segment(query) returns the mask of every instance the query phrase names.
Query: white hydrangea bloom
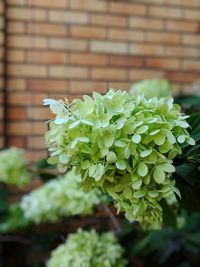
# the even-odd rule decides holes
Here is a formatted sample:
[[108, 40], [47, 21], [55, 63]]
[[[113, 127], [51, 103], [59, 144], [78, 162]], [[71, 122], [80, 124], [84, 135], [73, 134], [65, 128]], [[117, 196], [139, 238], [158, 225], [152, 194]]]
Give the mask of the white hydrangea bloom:
[[61, 172], [72, 166], [76, 166], [76, 170], [81, 174], [83, 185], [88, 189], [94, 186], [99, 187], [113, 198], [119, 211], [124, 211], [126, 216], [130, 220], [137, 220], [141, 222], [153, 223], [162, 221], [162, 209], [159, 202], [162, 198], [166, 198], [173, 193], [180, 194], [178, 190], [175, 186], [175, 181], [171, 175], [176, 171], [172, 161], [176, 156], [182, 153], [181, 147], [184, 142], [194, 146], [194, 141], [190, 136], [188, 131], [189, 125], [186, 120], [187, 116], [182, 115], [180, 106], [173, 103], [173, 98], [147, 98], [143, 95], [135, 96], [124, 91], [119, 91], [109, 90], [104, 96], [97, 93], [93, 93], [92, 97], [87, 96], [83, 96], [83, 100], [75, 99], [70, 105], [65, 101], [46, 100], [45, 102], [56, 116], [50, 123], [50, 129], [46, 134], [46, 140], [51, 156], [48, 163], [57, 164], [58, 168]]
[[68, 237], [67, 241], [59, 246], [53, 251], [52, 250], [51, 256], [47, 263], [47, 267], [126, 267], [126, 261], [122, 259], [123, 250], [121, 246], [117, 241], [114, 235], [110, 232], [101, 234], [101, 235], [97, 234], [95, 230], [89, 231], [84, 231], [80, 228], [77, 233], [71, 234]]
[[30, 174], [28, 171], [25, 158], [24, 150], [17, 148], [12, 147], [12, 148], [7, 149], [0, 151], [0, 182], [2, 182], [8, 184], [15, 185], [19, 186], [24, 185], [30, 182]]
[[88, 193], [84, 192], [80, 185], [81, 181], [80, 176], [74, 174], [74, 171], [69, 171], [64, 177], [60, 177], [56, 179], [50, 181], [45, 184], [39, 188], [34, 190], [29, 194], [23, 197], [20, 205], [23, 211], [26, 218], [38, 224], [42, 222], [54, 222], [58, 221], [62, 217], [67, 216], [80, 215], [78, 214], [88, 215], [92, 213], [95, 206], [101, 202], [100, 193], [97, 189], [93, 190]]

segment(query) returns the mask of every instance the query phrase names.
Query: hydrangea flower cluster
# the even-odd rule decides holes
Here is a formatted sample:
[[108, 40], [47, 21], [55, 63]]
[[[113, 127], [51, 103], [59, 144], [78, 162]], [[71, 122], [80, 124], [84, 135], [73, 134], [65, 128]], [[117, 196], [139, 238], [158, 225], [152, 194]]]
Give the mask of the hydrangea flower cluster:
[[110, 232], [99, 235], [94, 230], [90, 231], [84, 231], [79, 229], [77, 233], [71, 234], [68, 237], [67, 241], [56, 248], [52, 253], [50, 258], [47, 263], [47, 267], [109, 267], [122, 267], [126, 266], [126, 262], [122, 258], [123, 250], [121, 246], [117, 241], [114, 235]]
[[11, 148], [0, 151], [0, 182], [2, 182], [8, 184], [20, 186], [24, 185], [30, 182], [30, 178], [31, 176], [29, 172], [28, 171], [26, 163], [24, 151], [22, 149], [14, 148], [15, 147]]
[[194, 141], [189, 135], [187, 129], [189, 125], [186, 121], [187, 116], [182, 115], [180, 111], [180, 106], [173, 103], [173, 99], [161, 98], [152, 98], [148, 99], [143, 96], [136, 97], [124, 91], [118, 91], [110, 90], [104, 96], [94, 92], [92, 97], [87, 96], [83, 96], [83, 100], [77, 99], [70, 104], [61, 100], [58, 101], [49, 99], [45, 100], [44, 104], [49, 105], [56, 118], [50, 122], [50, 129], [46, 134], [46, 142], [49, 148], [51, 155], [49, 162], [57, 164], [60, 171], [64, 171], [72, 165], [76, 166], [76, 170], [81, 174], [83, 186], [88, 190], [93, 186], [97, 186], [114, 198], [117, 207], [119, 211], [124, 211], [126, 216], [130, 220], [137, 220], [141, 222], [160, 222], [162, 219], [162, 211], [159, 201], [163, 198], [168, 197], [175, 192], [179, 194], [178, 190], [175, 186], [175, 182], [172, 178], [172, 173], [176, 170], [172, 163], [175, 156], [182, 153], [180, 144], [186, 142], [193, 145]]
[[151, 79], [149, 80], [144, 80], [137, 83], [132, 86], [130, 90], [130, 93], [134, 94], [136, 96], [143, 94], [144, 94], [146, 98], [150, 98], [155, 97], [159, 98], [164, 97], [171, 97], [171, 85], [167, 80], [163, 79]]
[[81, 180], [80, 176], [75, 175], [73, 169], [63, 177], [56, 179], [50, 181], [45, 184], [37, 189], [33, 190], [30, 194], [23, 196], [20, 205], [26, 218], [35, 223], [38, 224], [42, 222], [55, 222], [63, 217], [77, 215], [81, 214], [86, 215], [92, 214], [94, 207], [101, 202], [100, 192], [97, 188], [87, 193], [83, 191], [80, 184]]

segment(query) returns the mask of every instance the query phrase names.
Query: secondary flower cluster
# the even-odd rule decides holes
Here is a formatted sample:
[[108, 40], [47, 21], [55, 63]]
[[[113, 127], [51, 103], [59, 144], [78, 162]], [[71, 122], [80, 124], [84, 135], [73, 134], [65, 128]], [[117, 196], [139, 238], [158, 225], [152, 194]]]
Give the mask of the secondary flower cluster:
[[0, 151], [0, 182], [7, 183], [5, 184], [10, 184], [20, 186], [26, 184], [30, 182], [30, 174], [28, 171], [26, 164], [24, 152], [22, 149], [14, 148], [15, 147], [11, 148]]
[[69, 171], [64, 177], [60, 177], [57, 179], [52, 180], [48, 182], [39, 188], [32, 191], [30, 194], [23, 197], [20, 205], [24, 213], [25, 218], [38, 224], [42, 222], [55, 222], [63, 217], [77, 215], [81, 214], [86, 215], [92, 214], [94, 207], [100, 203], [100, 192], [97, 188], [87, 193], [84, 192], [80, 185], [81, 181], [80, 176], [75, 175], [73, 171]]
[[49, 99], [45, 100], [44, 104], [49, 105], [56, 117], [50, 124], [50, 129], [46, 134], [46, 142], [49, 148], [51, 155], [49, 162], [57, 164], [60, 171], [64, 171], [72, 165], [76, 166], [76, 170], [81, 174], [83, 184], [87, 190], [96, 185], [113, 197], [116, 202], [119, 211], [125, 211], [126, 217], [130, 220], [153, 222], [162, 220], [162, 209], [158, 202], [162, 199], [179, 192], [175, 186], [175, 182], [171, 177], [176, 168], [173, 165], [173, 158], [182, 152], [180, 144], [186, 142], [192, 145], [194, 141], [189, 135], [187, 131], [189, 124], [184, 120], [188, 117], [182, 115], [179, 106], [173, 103], [173, 99], [161, 98], [152, 98], [148, 99], [143, 96], [134, 96], [124, 91], [119, 91], [109, 90], [105, 96], [94, 92], [92, 97], [87, 96], [83, 96], [83, 100], [76, 99], [70, 104], [61, 100], [58, 101]]
[[167, 80], [163, 79], [151, 79], [149, 80], [144, 80], [137, 83], [132, 86], [130, 90], [130, 93], [134, 94], [135, 96], [139, 95], [144, 94], [146, 98], [150, 98], [155, 97], [159, 98], [164, 97], [171, 97], [171, 85]]
[[84, 231], [79, 229], [77, 233], [71, 234], [68, 237], [67, 241], [63, 244], [59, 246], [52, 252], [51, 257], [47, 263], [47, 267], [101, 267], [122, 267], [127, 266], [125, 262], [122, 258], [123, 251], [122, 247], [118, 243], [114, 235], [110, 232], [99, 235], [94, 230], [90, 231]]

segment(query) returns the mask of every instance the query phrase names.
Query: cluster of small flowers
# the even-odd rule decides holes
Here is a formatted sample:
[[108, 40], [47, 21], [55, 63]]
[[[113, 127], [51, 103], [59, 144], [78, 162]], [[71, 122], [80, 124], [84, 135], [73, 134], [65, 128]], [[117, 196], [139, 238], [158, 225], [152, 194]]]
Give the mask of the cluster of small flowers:
[[110, 232], [99, 235], [95, 230], [89, 231], [84, 231], [79, 229], [77, 233], [71, 234], [68, 237], [67, 241], [56, 248], [51, 254], [51, 256], [47, 263], [47, 267], [101, 267], [126, 267], [126, 261], [122, 259], [123, 250], [121, 246], [117, 241], [114, 235]]
[[130, 93], [134, 94], [134, 96], [143, 95], [147, 98], [151, 98], [155, 97], [159, 98], [164, 97], [171, 97], [172, 87], [168, 80], [162, 79], [151, 79], [147, 80], [144, 80], [137, 83], [132, 86], [130, 90]]
[[25, 159], [25, 155], [23, 150], [22, 149], [14, 148], [15, 147], [11, 148], [0, 151], [0, 182], [2, 182], [8, 184], [20, 186], [24, 185], [30, 182], [30, 178], [31, 176], [29, 172], [28, 171]]
[[75, 175], [73, 169], [63, 177], [58, 178], [50, 181], [45, 184], [37, 189], [33, 190], [30, 194], [24, 196], [21, 201], [20, 205], [23, 211], [25, 217], [31, 221], [37, 224], [44, 222], [55, 222], [59, 221], [63, 217], [78, 215], [88, 215], [92, 213], [96, 205], [98, 205], [101, 201], [101, 194], [99, 190], [95, 189], [87, 193], [83, 191], [80, 184], [81, 180], [80, 176]]
[[143, 94], [136, 97], [124, 91], [119, 91], [109, 90], [104, 96], [97, 93], [93, 93], [93, 97], [83, 96], [83, 100], [75, 100], [70, 104], [61, 100], [58, 101], [49, 99], [45, 100], [44, 104], [49, 105], [56, 118], [50, 122], [50, 129], [46, 134], [46, 142], [49, 148], [51, 155], [49, 163], [57, 164], [60, 171], [64, 171], [71, 166], [76, 166], [76, 171], [81, 174], [83, 186], [88, 190], [94, 186], [100, 187], [103, 191], [108, 193], [116, 201], [116, 205], [119, 211], [124, 211], [126, 216], [130, 220], [137, 220], [141, 222], [160, 222], [162, 219], [162, 209], [159, 202], [162, 198], [167, 198], [175, 193], [179, 194], [178, 190], [175, 186], [175, 182], [171, 175], [175, 170], [173, 164], [173, 160], [177, 155], [182, 153], [181, 144], [185, 142], [193, 145], [194, 141], [189, 135], [187, 129], [189, 125], [186, 121], [187, 116], [181, 115], [180, 106], [174, 104], [172, 98], [155, 98], [146, 99]]

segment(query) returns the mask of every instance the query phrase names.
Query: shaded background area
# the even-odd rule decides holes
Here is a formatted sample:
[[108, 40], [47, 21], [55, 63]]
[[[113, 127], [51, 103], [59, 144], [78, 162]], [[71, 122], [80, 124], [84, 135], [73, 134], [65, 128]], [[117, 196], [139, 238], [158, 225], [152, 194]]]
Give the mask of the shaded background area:
[[73, 98], [92, 91], [105, 92], [109, 86], [119, 89], [128, 89], [133, 82], [141, 79], [165, 77], [173, 83], [175, 93], [182, 92], [190, 92], [191, 84], [199, 79], [200, 66], [199, 62], [200, 52], [200, 0], [149, 0], [127, 1], [79, 0], [0, 0], [0, 88], [1, 92], [0, 99], [0, 117], [1, 121], [0, 132], [0, 147], [15, 146], [26, 148], [29, 160], [33, 162], [47, 155], [44, 142], [44, 135], [47, 126], [43, 123], [50, 117], [49, 111], [42, 107], [42, 99], [52, 97], [60, 98], [65, 97]]

